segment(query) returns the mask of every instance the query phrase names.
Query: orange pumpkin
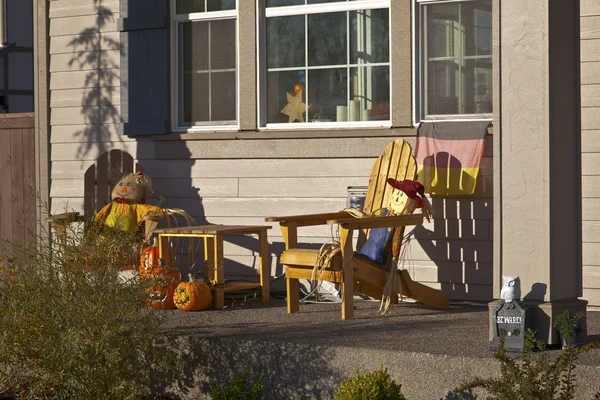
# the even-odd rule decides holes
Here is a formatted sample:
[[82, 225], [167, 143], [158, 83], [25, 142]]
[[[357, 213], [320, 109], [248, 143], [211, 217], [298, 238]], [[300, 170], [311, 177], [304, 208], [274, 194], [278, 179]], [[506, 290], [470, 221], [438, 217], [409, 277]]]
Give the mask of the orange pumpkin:
[[172, 309], [176, 308], [173, 299], [174, 292], [181, 280], [181, 274], [171, 265], [172, 255], [170, 248], [166, 248], [166, 257], [169, 263], [165, 265], [159, 258], [159, 251], [156, 239], [152, 245], [143, 249], [140, 263], [139, 274], [142, 279], [152, 280], [153, 284], [147, 288], [148, 296], [147, 302], [152, 308], [159, 309]]
[[[160, 263], [159, 250], [158, 243], [156, 238], [154, 238], [153, 244], [144, 248], [141, 255], [140, 259], [139, 272], [141, 278], [147, 278], [152, 277], [154, 273], [159, 272], [155, 269], [160, 267]], [[163, 250], [165, 254], [163, 254], [163, 260], [166, 264], [171, 265], [173, 260], [172, 255], [172, 250], [168, 247]]]
[[179, 310], [186, 311], [192, 311], [203, 310], [209, 307], [212, 303], [212, 297], [210, 289], [204, 282], [199, 281], [195, 281], [193, 275], [189, 273], [189, 282], [180, 282], [175, 290], [174, 297], [173, 297], [175, 305]]

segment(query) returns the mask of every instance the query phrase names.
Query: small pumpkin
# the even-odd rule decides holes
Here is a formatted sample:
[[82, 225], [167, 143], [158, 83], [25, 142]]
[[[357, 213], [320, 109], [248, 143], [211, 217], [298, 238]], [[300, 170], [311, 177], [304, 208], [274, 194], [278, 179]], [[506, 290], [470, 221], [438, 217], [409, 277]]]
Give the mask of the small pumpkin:
[[211, 291], [208, 285], [201, 281], [195, 281], [193, 275], [189, 273], [189, 282], [180, 282], [175, 290], [174, 296], [173, 297], [175, 305], [179, 310], [186, 311], [195, 311], [207, 309], [212, 303], [212, 298]]
[[[145, 247], [142, 251], [140, 259], [139, 272], [141, 278], [148, 278], [154, 276], [154, 274], [159, 272], [155, 270], [160, 267], [160, 262], [158, 242], [156, 238], [154, 238], [153, 245]], [[168, 265], [172, 265], [172, 252], [169, 246], [163, 250], [163, 259]]]
[[159, 257], [159, 249], [155, 238], [153, 245], [143, 249], [139, 269], [140, 278], [144, 279], [153, 280], [152, 285], [147, 288], [148, 296], [147, 302], [152, 308], [159, 309], [174, 309], [176, 307], [173, 301], [174, 292], [181, 280], [181, 274], [171, 265], [172, 255], [171, 251], [168, 247], [166, 250], [167, 265]]

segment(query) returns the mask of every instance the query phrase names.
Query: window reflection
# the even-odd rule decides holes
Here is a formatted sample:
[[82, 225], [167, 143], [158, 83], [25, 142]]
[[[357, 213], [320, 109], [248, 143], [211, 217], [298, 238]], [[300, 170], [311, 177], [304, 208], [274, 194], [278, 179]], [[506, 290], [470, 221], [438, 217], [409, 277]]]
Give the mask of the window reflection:
[[332, 12], [317, 14], [271, 17], [267, 18], [266, 32], [267, 50], [267, 123], [281, 123], [289, 121], [289, 116], [281, 112], [289, 102], [289, 95], [302, 96], [302, 102], [306, 105], [302, 120], [310, 122], [332, 122], [389, 120], [389, 95], [390, 91], [389, 68], [389, 9]]

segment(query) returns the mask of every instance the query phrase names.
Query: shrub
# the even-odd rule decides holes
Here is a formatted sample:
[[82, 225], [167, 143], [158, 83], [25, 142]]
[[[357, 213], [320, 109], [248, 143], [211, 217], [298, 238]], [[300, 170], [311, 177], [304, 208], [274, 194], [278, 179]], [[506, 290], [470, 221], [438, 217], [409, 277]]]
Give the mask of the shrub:
[[397, 384], [390, 376], [386, 368], [382, 367], [372, 372], [367, 372], [362, 375], [358, 373], [354, 376], [342, 382], [340, 386], [334, 394], [334, 400], [407, 400], [401, 393], [401, 385]]
[[20, 247], [5, 242], [4, 247], [13, 255], [4, 261], [4, 273], [0, 272], [5, 283], [0, 298], [0, 376], [0, 391], [21, 398], [96, 399], [132, 399], [150, 395], [159, 380], [168, 382], [177, 369], [177, 345], [159, 331], [165, 314], [151, 310], [145, 303], [146, 289], [151, 283], [134, 278], [125, 280], [119, 277], [119, 270], [137, 257], [132, 250], [140, 247], [137, 236], [112, 229], [89, 229], [85, 235], [81, 229], [73, 228], [66, 236], [52, 245], [42, 238], [35, 238], [35, 247]]
[[584, 343], [580, 343], [583, 338], [584, 332], [582, 325], [585, 326], [585, 313], [581, 311], [571, 316], [568, 310], [555, 317], [554, 325], [560, 333], [562, 343], [564, 349], [568, 346], [579, 346]]
[[[499, 378], [478, 378], [459, 387], [454, 391], [461, 392], [476, 388], [481, 388], [488, 392], [491, 400], [512, 400], [516, 399], [529, 400], [570, 400], [575, 398], [576, 377], [574, 372], [575, 368], [575, 362], [580, 355], [592, 349], [600, 348], [597, 343], [592, 343], [582, 347], [568, 346], [557, 356], [551, 358], [545, 349], [545, 344], [536, 339], [532, 330], [528, 330], [525, 335], [523, 351], [520, 362], [510, 357], [504, 349], [504, 337], [500, 337], [500, 347], [493, 357], [500, 362], [501, 373]], [[534, 354], [537, 350], [540, 354]]]
[[213, 389], [210, 394], [212, 400], [256, 400], [260, 399], [264, 389], [263, 381], [264, 373], [256, 374], [254, 382], [249, 387], [248, 376], [248, 370], [244, 373], [233, 377], [227, 385], [219, 388]]

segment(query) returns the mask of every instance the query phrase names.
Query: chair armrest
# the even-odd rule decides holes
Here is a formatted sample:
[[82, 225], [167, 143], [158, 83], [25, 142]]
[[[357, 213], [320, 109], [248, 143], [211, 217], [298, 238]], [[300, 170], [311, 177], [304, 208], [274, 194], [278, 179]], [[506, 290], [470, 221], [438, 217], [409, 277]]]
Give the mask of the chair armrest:
[[295, 223], [297, 227], [320, 225], [328, 224], [328, 220], [335, 219], [347, 219], [351, 215], [348, 213], [343, 211], [341, 212], [329, 213], [317, 214], [297, 215], [293, 216], [273, 217], [266, 217], [265, 220], [267, 222], [278, 222], [282, 225], [286, 225], [289, 223]]
[[368, 229], [388, 227], [397, 226], [418, 225], [423, 223], [424, 215], [422, 214], [412, 214], [410, 215], [389, 216], [379, 217], [353, 218], [333, 219], [327, 221], [328, 224], [340, 224], [343, 228], [350, 229]]

